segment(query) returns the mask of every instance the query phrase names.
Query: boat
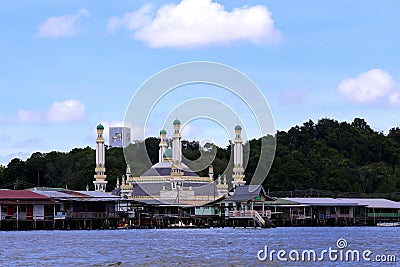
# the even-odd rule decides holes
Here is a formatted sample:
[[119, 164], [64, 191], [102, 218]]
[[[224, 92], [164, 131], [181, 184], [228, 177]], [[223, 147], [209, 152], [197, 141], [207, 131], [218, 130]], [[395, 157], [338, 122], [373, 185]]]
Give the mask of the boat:
[[123, 224], [119, 224], [117, 228], [115, 229], [120, 230], [129, 229], [129, 225], [127, 224], [121, 225]]
[[196, 228], [196, 226], [191, 223], [189, 225], [185, 225], [180, 219], [177, 223], [175, 223], [168, 225], [168, 228]]
[[188, 228], [192, 229], [197, 228], [209, 228], [211, 227], [207, 224], [203, 225], [195, 225], [191, 223], [187, 224], [185, 224], [181, 221], [179, 221], [176, 223], [170, 224], [166, 227], [171, 228]]
[[384, 222], [382, 223], [377, 223], [377, 226], [382, 227], [391, 227], [400, 226], [400, 222]]

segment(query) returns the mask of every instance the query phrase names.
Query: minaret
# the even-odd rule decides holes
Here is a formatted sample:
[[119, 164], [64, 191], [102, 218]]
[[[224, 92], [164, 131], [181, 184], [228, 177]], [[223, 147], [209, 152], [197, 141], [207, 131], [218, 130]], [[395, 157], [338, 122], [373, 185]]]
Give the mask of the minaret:
[[105, 144], [104, 146], [105, 141], [103, 136], [104, 126], [100, 123], [97, 127], [96, 149], [96, 162], [95, 173], [94, 178], [97, 180], [93, 181], [93, 182], [95, 186], [95, 191], [98, 191], [105, 192], [106, 188], [107, 181], [105, 181], [106, 179], [105, 170], [106, 172], [105, 165]]
[[210, 182], [214, 181], [213, 176], [214, 175], [213, 170], [213, 166], [211, 165], [209, 165], [209, 174]]
[[228, 193], [228, 185], [226, 179], [226, 175], [224, 174], [222, 178], [220, 174], [218, 177], [216, 187], [217, 187], [217, 191], [219, 196], [225, 195], [225, 197]]
[[181, 170], [182, 156], [181, 146], [180, 121], [177, 119], [173, 121], [174, 133], [173, 132], [172, 154], [172, 171], [171, 175], [175, 175], [180, 176], [178, 175], [183, 175], [183, 172]]
[[174, 163], [180, 164], [182, 160], [181, 151], [181, 143], [180, 124], [181, 124], [179, 120], [177, 118], [173, 123], [174, 130], [173, 139], [173, 163], [176, 164]]
[[160, 163], [164, 161], [163, 160], [164, 154], [167, 148], [167, 142], [166, 137], [167, 133], [166, 130], [162, 129], [160, 132], [160, 136], [159, 153], [159, 161]]
[[240, 125], [237, 125], [235, 128], [234, 152], [234, 157], [233, 176], [233, 180], [232, 182], [234, 187], [244, 185], [245, 181], [243, 180], [244, 176], [243, 159], [243, 147], [242, 143], [241, 134], [242, 129]]
[[131, 171], [130, 165], [128, 164], [127, 163], [126, 170], [126, 181], [129, 181], [131, 176], [132, 176]]
[[119, 179], [117, 176], [116, 184], [116, 188], [114, 189], [116, 189], [120, 188], [120, 184]]

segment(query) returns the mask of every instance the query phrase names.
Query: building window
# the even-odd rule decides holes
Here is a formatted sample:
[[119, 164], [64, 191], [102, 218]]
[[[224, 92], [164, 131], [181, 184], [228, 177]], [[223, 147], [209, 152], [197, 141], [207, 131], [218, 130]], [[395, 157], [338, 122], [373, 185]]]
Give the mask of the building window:
[[340, 213], [343, 214], [349, 214], [349, 207], [341, 207], [340, 209]]
[[7, 213], [8, 211], [8, 207], [3, 205], [1, 207], [1, 212], [3, 213]]
[[[21, 213], [26, 213], [26, 206], [18, 206], [18, 212]], [[17, 210], [17, 206], [14, 206], [14, 212], [15, 214]]]

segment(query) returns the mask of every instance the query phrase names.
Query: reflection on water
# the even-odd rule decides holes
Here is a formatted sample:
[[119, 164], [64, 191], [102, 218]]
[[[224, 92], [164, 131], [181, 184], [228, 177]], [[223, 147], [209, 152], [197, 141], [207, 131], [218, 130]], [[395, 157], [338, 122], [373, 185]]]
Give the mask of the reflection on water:
[[311, 250], [320, 251], [331, 247], [336, 249], [336, 241], [340, 238], [345, 238], [348, 243], [348, 249], [357, 249], [361, 251], [368, 249], [377, 254], [393, 254], [397, 256], [397, 263], [386, 264], [390, 267], [400, 265], [400, 227], [386, 228], [380, 227], [357, 227], [331, 228], [327, 227], [315, 228], [289, 228], [259, 229], [248, 228], [244, 229], [221, 228], [215, 229], [161, 229], [139, 230], [105, 230], [83, 231], [36, 231], [0, 232], [0, 249], [1, 261], [0, 266], [218, 266], [303, 266], [307, 265], [322, 266], [358, 266], [372, 264], [363, 262], [354, 263], [338, 262], [331, 262], [327, 259], [323, 262], [281, 262], [276, 259], [272, 262], [268, 261], [262, 262], [257, 259], [257, 253], [267, 245], [269, 249], [280, 250]]

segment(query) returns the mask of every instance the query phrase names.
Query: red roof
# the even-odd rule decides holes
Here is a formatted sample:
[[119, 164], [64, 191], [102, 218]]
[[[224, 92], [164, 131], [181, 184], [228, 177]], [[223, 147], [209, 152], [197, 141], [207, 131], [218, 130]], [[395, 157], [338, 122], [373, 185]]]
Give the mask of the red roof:
[[0, 200], [6, 200], [4, 199], [12, 200], [10, 199], [17, 200], [23, 200], [32, 199], [39, 200], [37, 199], [46, 200], [50, 200], [50, 198], [33, 192], [28, 190], [0, 190]]

